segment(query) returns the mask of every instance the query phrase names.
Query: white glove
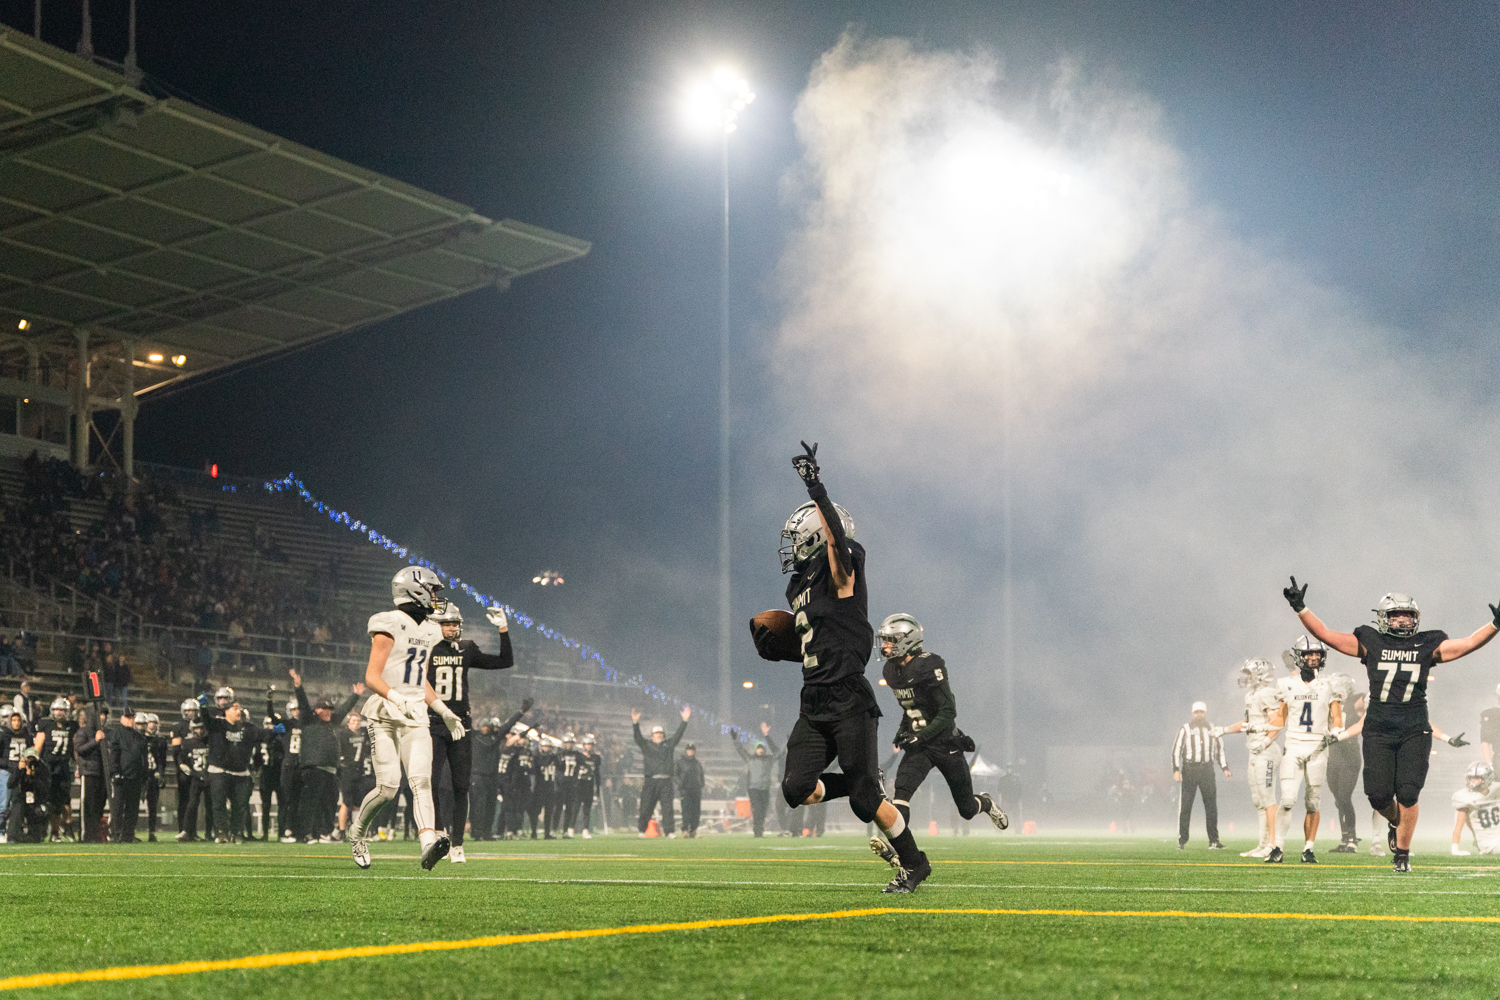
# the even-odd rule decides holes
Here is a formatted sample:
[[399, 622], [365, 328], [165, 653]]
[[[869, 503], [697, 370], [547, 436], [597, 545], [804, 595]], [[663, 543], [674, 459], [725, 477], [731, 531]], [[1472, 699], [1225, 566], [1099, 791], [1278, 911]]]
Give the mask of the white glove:
[[426, 724], [424, 706], [414, 702], [410, 699], [394, 689], [389, 689], [386, 695], [386, 699], [397, 714], [403, 717], [410, 724], [414, 726], [421, 726]]
[[1458, 844], [1454, 843], [1451, 847], [1450, 853], [1454, 856], [1470, 856], [1471, 852], [1462, 849]]
[[442, 718], [450, 734], [450, 738], [455, 742], [462, 739], [465, 735], [466, 731], [460, 719], [455, 715], [450, 713]]
[[1221, 726], [1215, 726], [1210, 728], [1209, 733], [1210, 737], [1215, 738], [1221, 738], [1224, 734], [1225, 728]]
[[508, 620], [503, 608], [499, 606], [487, 608], [486, 615], [487, 620], [498, 629], [504, 630], [508, 628]]

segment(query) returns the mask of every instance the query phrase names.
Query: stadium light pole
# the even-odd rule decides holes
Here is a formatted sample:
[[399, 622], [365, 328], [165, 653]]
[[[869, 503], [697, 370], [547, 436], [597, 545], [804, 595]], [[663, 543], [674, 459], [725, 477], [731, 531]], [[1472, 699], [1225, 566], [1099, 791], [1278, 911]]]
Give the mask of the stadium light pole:
[[756, 97], [746, 80], [728, 67], [719, 67], [708, 80], [691, 88], [687, 97], [687, 109], [691, 119], [718, 132], [721, 139], [722, 230], [720, 290], [719, 509], [719, 576], [718, 697], [720, 719], [730, 720], [732, 707], [730, 569], [730, 472], [729, 341], [730, 327], [729, 282], [730, 255], [729, 136], [737, 130], [737, 117]]

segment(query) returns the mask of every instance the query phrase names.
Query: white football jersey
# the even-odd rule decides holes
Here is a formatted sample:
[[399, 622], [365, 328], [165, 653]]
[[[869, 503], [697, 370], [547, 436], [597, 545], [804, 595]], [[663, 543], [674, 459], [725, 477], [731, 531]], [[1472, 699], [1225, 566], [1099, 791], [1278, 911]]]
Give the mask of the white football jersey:
[[1284, 730], [1289, 739], [1308, 737], [1320, 738], [1329, 732], [1331, 705], [1339, 700], [1331, 684], [1320, 676], [1309, 682], [1303, 682], [1298, 674], [1281, 678], [1275, 688], [1280, 701], [1287, 705], [1288, 711]]
[[[1264, 730], [1269, 723], [1269, 719], [1279, 706], [1280, 698], [1275, 686], [1267, 685], [1248, 692], [1245, 697], [1246, 706], [1245, 721]], [[1261, 753], [1274, 742], [1274, 736], [1261, 732], [1247, 735], [1247, 745], [1252, 753]]]
[[427, 662], [435, 645], [442, 640], [441, 626], [429, 618], [419, 623], [402, 611], [393, 609], [372, 615], [367, 626], [369, 634], [385, 633], [393, 638], [394, 644], [382, 671], [382, 678], [390, 688], [421, 704], [425, 696], [424, 685]]
[[1481, 853], [1486, 854], [1500, 853], [1500, 782], [1493, 782], [1487, 792], [1471, 791], [1466, 788], [1455, 793], [1452, 800], [1455, 809], [1467, 812]]

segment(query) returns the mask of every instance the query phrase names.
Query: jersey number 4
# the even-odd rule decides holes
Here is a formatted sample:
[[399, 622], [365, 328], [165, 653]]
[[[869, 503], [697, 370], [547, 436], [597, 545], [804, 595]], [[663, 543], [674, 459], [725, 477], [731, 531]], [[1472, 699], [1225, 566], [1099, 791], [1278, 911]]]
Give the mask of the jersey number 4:
[[1311, 732], [1314, 724], [1313, 717], [1313, 702], [1303, 702], [1302, 709], [1298, 722], [1298, 724], [1304, 727], [1306, 731]]
[[414, 646], [409, 648], [407, 657], [404, 665], [403, 684], [407, 685], [423, 683], [423, 673], [428, 651], [419, 647]]

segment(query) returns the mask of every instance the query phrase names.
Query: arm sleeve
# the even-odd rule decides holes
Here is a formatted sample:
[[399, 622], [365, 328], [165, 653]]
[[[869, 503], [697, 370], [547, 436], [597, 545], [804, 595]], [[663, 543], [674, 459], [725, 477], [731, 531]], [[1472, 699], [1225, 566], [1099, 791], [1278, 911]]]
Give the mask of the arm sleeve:
[[819, 482], [808, 487], [808, 494], [819, 508], [831, 537], [829, 541], [845, 573], [852, 573], [853, 562], [844, 533], [841, 520], [823, 484]]
[[1227, 761], [1223, 745], [1222, 739], [1211, 737], [1213, 744], [1213, 756], [1217, 759], [1217, 764], [1220, 770], [1227, 770]]
[[1184, 742], [1186, 735], [1186, 727], [1180, 729], [1174, 742], [1172, 754], [1173, 771], [1181, 771], [1182, 765], [1182, 756], [1184, 749]]
[[295, 697], [298, 703], [300, 714], [302, 720], [314, 720], [316, 717], [306, 696], [305, 690], [300, 684], [294, 688]]
[[956, 703], [946, 678], [932, 685], [941, 705], [934, 717], [926, 727], [916, 733], [916, 744], [925, 745], [939, 736], [952, 730], [956, 720]]
[[745, 744], [738, 740], [734, 740], [733, 745], [740, 756], [747, 761], [753, 756], [745, 749]]
[[638, 722], [633, 723], [633, 737], [635, 742], [638, 747], [645, 748], [648, 742], [643, 736]]
[[466, 665], [474, 669], [487, 670], [500, 670], [514, 667], [514, 655], [509, 632], [500, 633], [500, 650], [498, 654], [486, 654], [475, 645], [466, 650]]
[[669, 740], [665, 741], [666, 746], [674, 749], [685, 733], [688, 724], [687, 720], [682, 720], [677, 730]]
[[[360, 696], [351, 692], [345, 699], [341, 705], [337, 707], [331, 720], [334, 725], [341, 725], [343, 721], [358, 702]], [[273, 717], [273, 722], [277, 721]]]
[[499, 737], [503, 742], [504, 734], [509, 732], [521, 719], [525, 713], [524, 711], [519, 711], [506, 720], [499, 731]]

